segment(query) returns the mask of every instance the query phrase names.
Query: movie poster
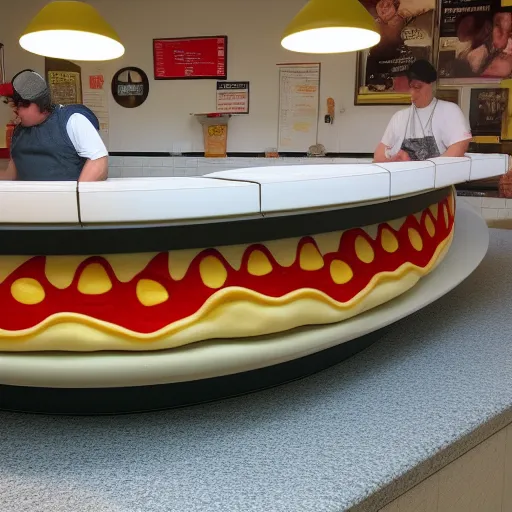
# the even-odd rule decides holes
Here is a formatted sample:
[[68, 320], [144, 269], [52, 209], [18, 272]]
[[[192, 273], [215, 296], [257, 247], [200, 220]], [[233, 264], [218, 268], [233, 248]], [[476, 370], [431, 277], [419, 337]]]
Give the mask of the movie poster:
[[374, 96], [377, 103], [388, 103], [393, 93], [408, 94], [408, 84], [403, 74], [410, 64], [418, 59], [426, 59], [432, 62], [434, 21], [436, 0], [360, 0], [361, 4], [374, 16], [380, 29], [381, 39], [379, 44], [359, 54], [356, 103], [365, 103], [369, 96]]
[[501, 136], [503, 124], [506, 120], [506, 114], [508, 106], [508, 96], [509, 90], [504, 88], [487, 88], [483, 89], [471, 89], [470, 116], [470, 124], [473, 135], [492, 135]]
[[475, 83], [506, 78], [512, 76], [512, 7], [502, 7], [502, 0], [441, 0], [441, 12], [438, 69], [440, 79], [448, 79], [452, 82]]

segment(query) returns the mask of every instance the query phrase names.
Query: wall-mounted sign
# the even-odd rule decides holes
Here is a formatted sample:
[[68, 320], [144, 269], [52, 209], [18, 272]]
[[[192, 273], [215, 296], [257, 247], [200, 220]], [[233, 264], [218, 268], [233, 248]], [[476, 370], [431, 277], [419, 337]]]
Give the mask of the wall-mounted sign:
[[48, 79], [48, 83], [51, 93], [52, 101], [56, 104], [60, 104], [64, 105], [71, 104], [77, 104], [82, 102], [81, 81], [80, 73], [69, 71], [49, 71], [47, 75]]
[[187, 79], [227, 79], [227, 36], [212, 36], [210, 37], [170, 38], [162, 39], [153, 39], [154, 76], [155, 80]]
[[53, 103], [58, 104], [75, 104], [82, 103], [82, 86], [81, 67], [74, 63], [63, 59], [56, 59], [45, 57], [45, 71], [47, 82], [49, 86]]
[[103, 75], [99, 74], [100, 75], [90, 75], [89, 78], [89, 88], [92, 90], [99, 90], [103, 88], [104, 80], [104, 79]]
[[248, 80], [243, 82], [217, 82], [217, 89], [216, 112], [222, 113], [245, 114], [249, 114], [249, 84]]
[[134, 67], [127, 67], [118, 71], [113, 78], [111, 88], [113, 97], [118, 104], [126, 108], [134, 108], [142, 105], [147, 98], [149, 93], [149, 83], [147, 75], [141, 69]]

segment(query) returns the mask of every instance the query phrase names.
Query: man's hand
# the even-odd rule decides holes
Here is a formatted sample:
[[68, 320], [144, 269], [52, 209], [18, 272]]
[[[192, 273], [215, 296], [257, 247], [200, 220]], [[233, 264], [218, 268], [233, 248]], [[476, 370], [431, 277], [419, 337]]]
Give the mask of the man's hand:
[[391, 161], [394, 162], [410, 161], [411, 159], [408, 153], [405, 151], [401, 149], [394, 157], [392, 157]]
[[17, 170], [13, 160], [11, 159], [9, 162], [7, 167], [5, 171], [0, 171], [0, 180], [5, 181], [9, 180], [10, 181], [16, 180], [17, 174]]

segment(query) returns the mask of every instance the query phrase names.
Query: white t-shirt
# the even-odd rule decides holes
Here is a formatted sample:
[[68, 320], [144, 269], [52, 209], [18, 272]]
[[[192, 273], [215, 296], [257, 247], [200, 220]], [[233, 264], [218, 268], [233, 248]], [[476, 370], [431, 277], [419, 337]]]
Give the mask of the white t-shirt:
[[92, 160], [95, 160], [103, 157], [108, 156], [108, 152], [98, 132], [90, 121], [82, 114], [76, 113], [71, 115], [66, 125], [66, 129], [71, 141], [79, 156]]
[[[406, 134], [409, 139], [413, 133], [417, 137], [422, 137], [425, 129], [425, 135], [434, 135], [441, 156], [448, 147], [458, 142], [472, 138], [471, 130], [468, 121], [459, 106], [451, 102], [434, 99], [428, 107], [416, 109], [421, 121], [421, 127], [418, 121], [418, 116], [411, 114], [413, 106], [401, 110], [395, 113], [391, 119], [382, 138], [381, 142], [388, 148], [391, 156], [397, 154], [400, 150]], [[435, 106], [431, 126], [428, 123]], [[407, 126], [410, 118], [410, 127]]]

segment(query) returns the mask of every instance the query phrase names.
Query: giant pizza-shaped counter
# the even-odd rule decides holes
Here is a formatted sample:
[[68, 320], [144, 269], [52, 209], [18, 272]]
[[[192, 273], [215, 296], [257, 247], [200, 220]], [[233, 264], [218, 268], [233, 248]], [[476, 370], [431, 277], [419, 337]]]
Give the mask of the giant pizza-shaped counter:
[[428, 161], [387, 164], [320, 164], [266, 167], [217, 172], [198, 178], [113, 179], [100, 183], [0, 183], [0, 230], [3, 238], [0, 266], [0, 408], [55, 413], [113, 413], [187, 405], [252, 391], [304, 376], [352, 355], [377, 339], [384, 328], [448, 292], [475, 269], [487, 251], [488, 229], [477, 213], [457, 201], [453, 184], [505, 173], [508, 167], [507, 155], [469, 155], [464, 158], [439, 158]]

